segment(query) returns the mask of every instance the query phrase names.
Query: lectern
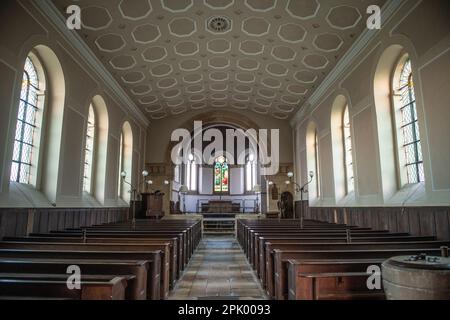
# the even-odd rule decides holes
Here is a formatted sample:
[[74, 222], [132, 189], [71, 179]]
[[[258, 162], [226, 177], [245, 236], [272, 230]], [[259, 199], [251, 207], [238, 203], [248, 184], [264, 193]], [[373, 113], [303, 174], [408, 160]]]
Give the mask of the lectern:
[[155, 192], [157, 193], [141, 193], [142, 199], [142, 210], [140, 211], [141, 215], [140, 219], [161, 219], [164, 215], [163, 207], [163, 203], [164, 193]]

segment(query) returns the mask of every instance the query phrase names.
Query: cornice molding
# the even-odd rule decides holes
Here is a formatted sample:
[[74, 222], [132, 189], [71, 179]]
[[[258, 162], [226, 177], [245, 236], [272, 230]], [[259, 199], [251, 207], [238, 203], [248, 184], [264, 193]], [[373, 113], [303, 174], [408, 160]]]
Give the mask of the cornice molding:
[[[345, 71], [351, 66], [364, 50], [375, 38], [382, 30], [371, 30], [366, 28], [363, 32], [344, 55], [324, 80], [309, 98], [307, 101], [305, 101], [300, 109], [293, 117], [290, 121], [291, 127], [294, 127], [303, 120], [303, 119], [308, 113], [307, 106], [314, 107]], [[381, 9], [381, 19], [383, 24], [387, 24], [393, 16], [406, 0], [388, 0]]]
[[49, 0], [32, 0], [35, 6], [43, 16], [47, 18], [49, 22], [72, 47], [79, 56], [85, 61], [88, 66], [101, 81], [107, 90], [106, 90], [110, 96], [116, 98], [119, 107], [130, 116], [134, 120], [144, 126], [149, 126], [150, 122], [143, 112], [140, 110], [110, 73], [103, 64], [96, 56], [76, 31], [70, 30], [66, 27], [66, 23], [64, 17], [53, 3]]

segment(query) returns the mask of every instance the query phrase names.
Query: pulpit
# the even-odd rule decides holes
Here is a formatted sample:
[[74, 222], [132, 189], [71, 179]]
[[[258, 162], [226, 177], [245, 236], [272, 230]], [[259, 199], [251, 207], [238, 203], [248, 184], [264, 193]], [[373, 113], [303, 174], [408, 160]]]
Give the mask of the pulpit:
[[142, 205], [141, 216], [138, 218], [145, 219], [161, 219], [164, 215], [163, 207], [163, 203], [164, 193], [157, 192], [153, 193], [141, 193], [142, 199]]

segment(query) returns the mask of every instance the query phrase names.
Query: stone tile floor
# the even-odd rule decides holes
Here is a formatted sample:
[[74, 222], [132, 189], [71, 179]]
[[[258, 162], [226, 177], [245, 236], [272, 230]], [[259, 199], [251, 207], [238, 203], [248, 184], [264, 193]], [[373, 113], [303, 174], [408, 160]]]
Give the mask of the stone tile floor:
[[267, 299], [253, 271], [248, 263], [242, 250], [233, 235], [208, 235], [203, 238], [185, 271], [182, 277], [176, 285], [169, 298], [170, 299], [190, 300], [194, 299], [229, 299], [233, 300], [250, 299]]

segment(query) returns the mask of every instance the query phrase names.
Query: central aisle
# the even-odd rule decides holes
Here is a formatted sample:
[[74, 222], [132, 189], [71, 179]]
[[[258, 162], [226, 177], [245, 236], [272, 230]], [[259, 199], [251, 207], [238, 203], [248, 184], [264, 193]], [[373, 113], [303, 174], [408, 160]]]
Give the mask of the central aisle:
[[233, 236], [212, 236], [208, 235], [203, 238], [184, 273], [172, 292], [169, 299], [267, 299], [253, 271], [248, 263], [242, 250]]

